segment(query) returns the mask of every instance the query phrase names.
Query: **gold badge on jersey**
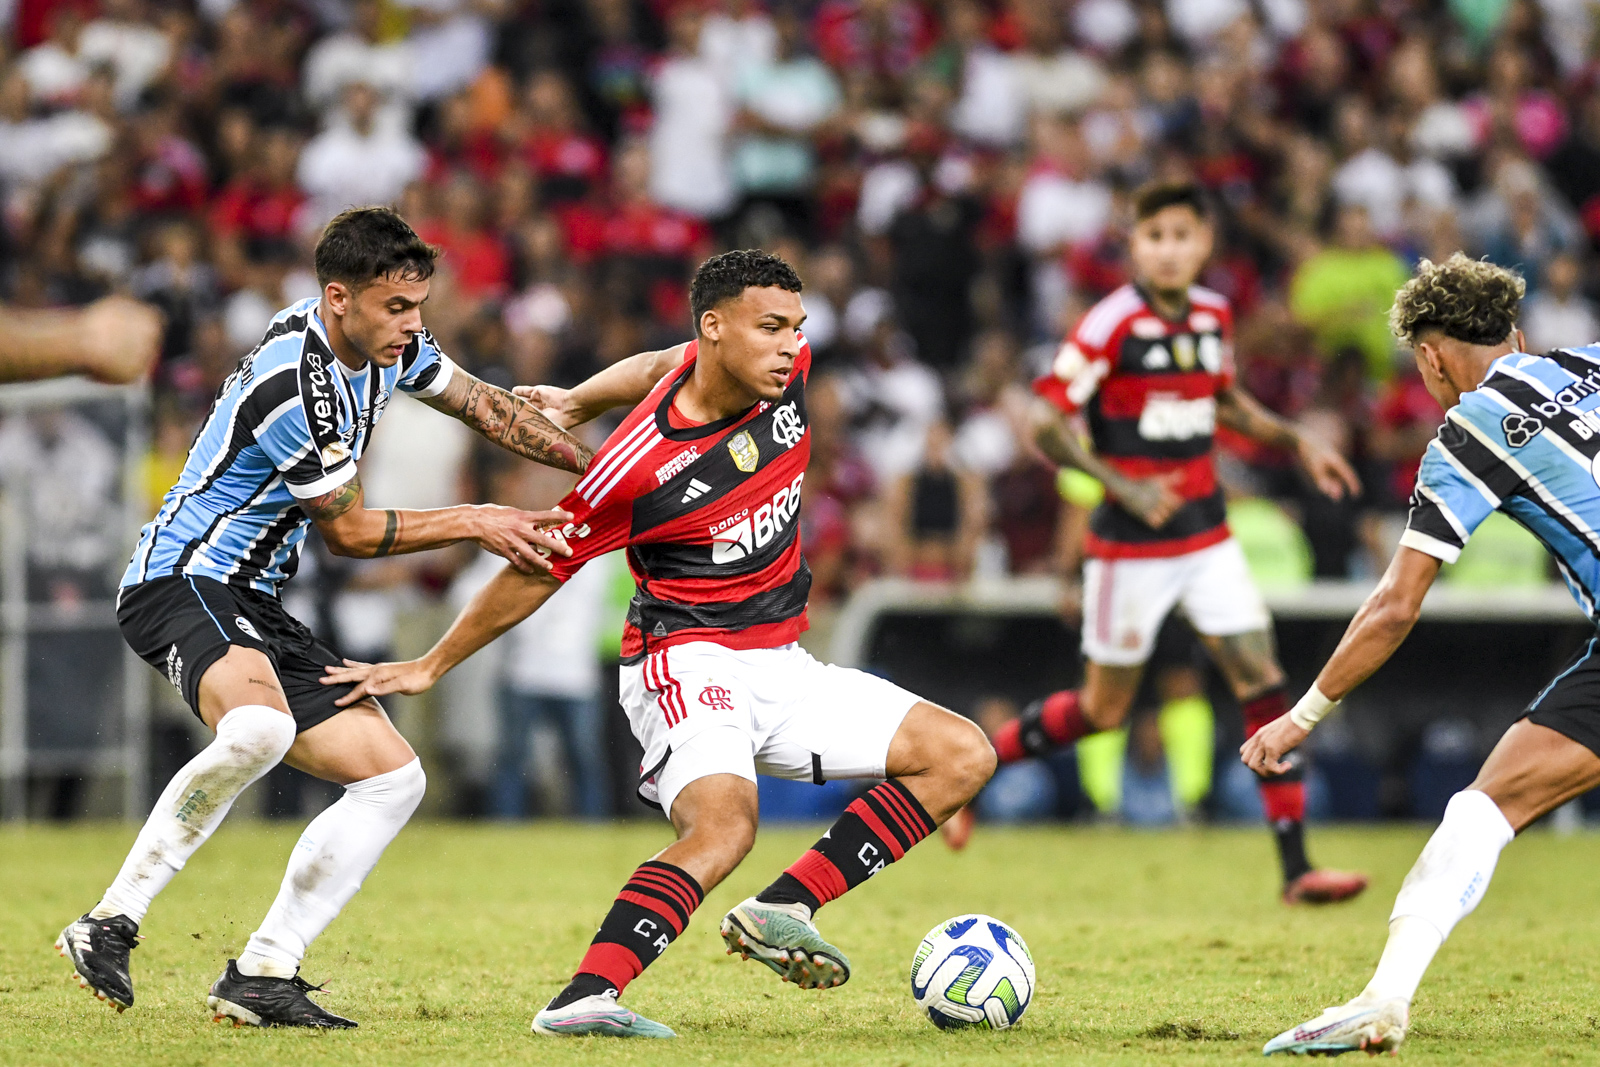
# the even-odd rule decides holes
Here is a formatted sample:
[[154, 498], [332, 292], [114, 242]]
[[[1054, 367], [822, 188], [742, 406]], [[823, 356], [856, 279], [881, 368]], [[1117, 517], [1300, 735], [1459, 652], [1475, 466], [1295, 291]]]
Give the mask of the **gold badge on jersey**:
[[727, 447], [737, 468], [744, 473], [753, 473], [757, 468], [760, 457], [759, 450], [752, 436], [747, 431], [742, 431], [729, 440]]
[[1191, 370], [1196, 364], [1196, 347], [1194, 335], [1188, 334], [1181, 334], [1172, 338], [1172, 350], [1175, 362], [1179, 368], [1185, 371]]

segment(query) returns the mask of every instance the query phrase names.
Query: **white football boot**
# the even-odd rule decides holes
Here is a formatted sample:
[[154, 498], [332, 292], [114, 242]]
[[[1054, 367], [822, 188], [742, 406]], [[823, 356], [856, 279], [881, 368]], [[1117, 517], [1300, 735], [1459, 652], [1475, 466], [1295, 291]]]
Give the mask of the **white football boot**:
[[1283, 1052], [1299, 1055], [1336, 1055], [1356, 1051], [1396, 1053], [1403, 1041], [1408, 1023], [1409, 1003], [1402, 999], [1383, 1000], [1367, 999], [1359, 996], [1346, 1004], [1326, 1009], [1322, 1014], [1279, 1035], [1266, 1044], [1263, 1050], [1265, 1056]]
[[583, 998], [557, 1009], [545, 1008], [537, 1013], [532, 1023], [532, 1031], [537, 1034], [552, 1036], [593, 1034], [603, 1036], [631, 1038], [676, 1038], [674, 1031], [619, 1005], [614, 989]]

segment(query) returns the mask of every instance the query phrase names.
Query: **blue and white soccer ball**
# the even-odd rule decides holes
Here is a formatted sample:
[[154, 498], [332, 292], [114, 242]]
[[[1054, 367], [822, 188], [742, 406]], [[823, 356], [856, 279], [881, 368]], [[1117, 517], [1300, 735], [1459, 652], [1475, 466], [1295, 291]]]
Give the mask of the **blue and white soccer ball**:
[[912, 994], [933, 1024], [942, 1029], [974, 1028], [1000, 1030], [1016, 1025], [1029, 1005], [1035, 988], [1035, 965], [1024, 941], [1011, 927], [987, 915], [968, 914], [951, 919], [932, 929], [919, 945], [910, 970]]

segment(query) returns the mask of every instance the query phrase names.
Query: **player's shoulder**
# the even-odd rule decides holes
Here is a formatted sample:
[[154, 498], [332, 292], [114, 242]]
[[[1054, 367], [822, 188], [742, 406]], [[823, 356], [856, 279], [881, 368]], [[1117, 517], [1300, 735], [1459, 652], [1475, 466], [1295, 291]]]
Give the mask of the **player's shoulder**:
[[308, 346], [307, 339], [316, 335], [318, 328], [314, 311], [318, 302], [316, 298], [307, 298], [290, 305], [274, 315], [256, 348], [249, 357], [255, 373], [259, 375], [300, 363], [309, 348], [315, 350], [326, 346], [316, 345]]
[[651, 473], [672, 458], [666, 454], [677, 444], [662, 432], [661, 410], [666, 395], [692, 364], [695, 354], [695, 342], [690, 342], [683, 363], [662, 377], [642, 401], [629, 412], [596, 452], [587, 471], [574, 488], [574, 496], [589, 508], [598, 507], [604, 500], [614, 497], [629, 498], [648, 486]]
[[1192, 306], [1216, 312], [1225, 312], [1231, 314], [1231, 303], [1225, 295], [1212, 289], [1197, 284], [1189, 287], [1187, 294]]
[[1099, 301], [1084, 315], [1073, 332], [1073, 340], [1081, 347], [1100, 350], [1110, 343], [1115, 335], [1132, 319], [1148, 309], [1142, 295], [1135, 286], [1128, 284], [1118, 288]]

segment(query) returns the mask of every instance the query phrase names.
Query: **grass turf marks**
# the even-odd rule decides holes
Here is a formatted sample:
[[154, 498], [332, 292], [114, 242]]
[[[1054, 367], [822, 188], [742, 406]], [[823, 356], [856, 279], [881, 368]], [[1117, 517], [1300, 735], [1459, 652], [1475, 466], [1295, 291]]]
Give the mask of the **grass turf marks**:
[[[319, 1000], [362, 1024], [358, 1031], [331, 1034], [233, 1029], [210, 1024], [204, 993], [271, 903], [299, 826], [225, 825], [155, 904], [132, 960], [137, 1003], [121, 1017], [79, 989], [50, 945], [61, 926], [94, 903], [134, 836], [124, 825], [0, 832], [0, 1064], [124, 1067], [210, 1063], [381, 1064], [483, 1063], [774, 1064], [811, 1060], [850, 1065], [1167, 1063], [1254, 1062], [1265, 1039], [1360, 990], [1377, 958], [1394, 892], [1427, 837], [1427, 829], [1314, 830], [1311, 846], [1320, 862], [1368, 869], [1375, 882], [1359, 901], [1326, 909], [1288, 909], [1278, 903], [1270, 839], [1259, 830], [1134, 833], [1104, 830], [987, 830], [956, 856], [933, 840], [821, 913], [820, 928], [853, 957], [853, 978], [843, 989], [808, 993], [783, 984], [764, 968], [724, 955], [715, 927], [724, 910], [765, 885], [815, 838], [817, 829], [763, 831], [752, 857], [706, 901], [683, 937], [629, 990], [624, 1003], [678, 1030], [678, 1042], [559, 1041], [530, 1035], [531, 1014], [561, 987], [628, 873], [671, 838], [665, 825], [503, 827], [434, 823], [407, 828], [346, 912], [315, 945], [302, 973], [331, 987]], [[1432, 1064], [1600, 1062], [1600, 891], [1593, 887], [1600, 837], [1557, 838], [1537, 832], [1507, 849], [1485, 903], [1457, 929], [1422, 987], [1404, 1060]], [[1036, 957], [1040, 988], [1020, 1028], [1003, 1034], [939, 1033], [915, 1010], [905, 977], [919, 937], [938, 921], [967, 911], [989, 912], [1018, 928]]]

